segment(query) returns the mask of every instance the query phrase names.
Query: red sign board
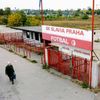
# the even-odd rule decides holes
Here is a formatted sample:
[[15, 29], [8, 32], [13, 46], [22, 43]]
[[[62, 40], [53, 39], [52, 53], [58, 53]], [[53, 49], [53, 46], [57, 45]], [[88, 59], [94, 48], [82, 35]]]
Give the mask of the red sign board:
[[45, 40], [49, 40], [53, 42], [64, 44], [70, 46], [77, 47], [78, 48], [82, 48], [87, 50], [91, 50], [92, 48], [91, 49], [92, 41], [92, 35], [91, 31], [81, 30], [82, 29], [67, 28], [60, 27], [48, 26], [43, 25], [42, 28], [42, 38]]

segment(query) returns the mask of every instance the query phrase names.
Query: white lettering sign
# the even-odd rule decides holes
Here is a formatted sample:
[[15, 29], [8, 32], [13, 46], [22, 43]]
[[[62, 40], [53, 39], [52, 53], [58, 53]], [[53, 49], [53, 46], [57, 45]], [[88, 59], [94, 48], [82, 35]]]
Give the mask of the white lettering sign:
[[45, 40], [47, 40], [60, 43], [63, 44], [68, 44], [66, 45], [71, 46], [84, 49], [88, 50], [92, 50], [92, 32], [90, 31], [79, 29], [71, 28], [57, 27], [53, 26], [43, 25], [42, 28], [42, 38]]
[[65, 44], [69, 44], [67, 40], [67, 39], [60, 37], [51, 36], [51, 41], [61, 43]]

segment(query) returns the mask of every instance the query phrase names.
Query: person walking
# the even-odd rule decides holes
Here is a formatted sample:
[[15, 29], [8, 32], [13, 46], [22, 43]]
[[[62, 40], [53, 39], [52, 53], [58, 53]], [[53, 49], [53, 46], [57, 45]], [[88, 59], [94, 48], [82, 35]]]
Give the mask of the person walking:
[[16, 75], [12, 64], [10, 63], [9, 62], [5, 69], [5, 73], [9, 78], [9, 79], [12, 83], [13, 85], [14, 83], [14, 79], [16, 79]]

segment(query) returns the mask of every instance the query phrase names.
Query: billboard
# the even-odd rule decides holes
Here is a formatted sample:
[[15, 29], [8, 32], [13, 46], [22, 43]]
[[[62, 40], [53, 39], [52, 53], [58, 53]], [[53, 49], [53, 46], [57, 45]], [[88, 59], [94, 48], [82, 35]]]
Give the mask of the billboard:
[[80, 29], [70, 28], [58, 27], [54, 26], [42, 25], [42, 38], [45, 40], [49, 40], [49, 41], [58, 43], [67, 45], [68, 46], [77, 47], [75, 48], [80, 48], [88, 50], [92, 50], [92, 32], [90, 31]]

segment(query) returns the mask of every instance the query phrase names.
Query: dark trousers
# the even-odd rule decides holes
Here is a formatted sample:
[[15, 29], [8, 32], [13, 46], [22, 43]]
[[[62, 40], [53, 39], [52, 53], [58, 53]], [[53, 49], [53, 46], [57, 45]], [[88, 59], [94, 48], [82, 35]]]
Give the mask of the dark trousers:
[[13, 75], [12, 76], [8, 76], [10, 81], [13, 83], [11, 84], [14, 84], [14, 80]]

